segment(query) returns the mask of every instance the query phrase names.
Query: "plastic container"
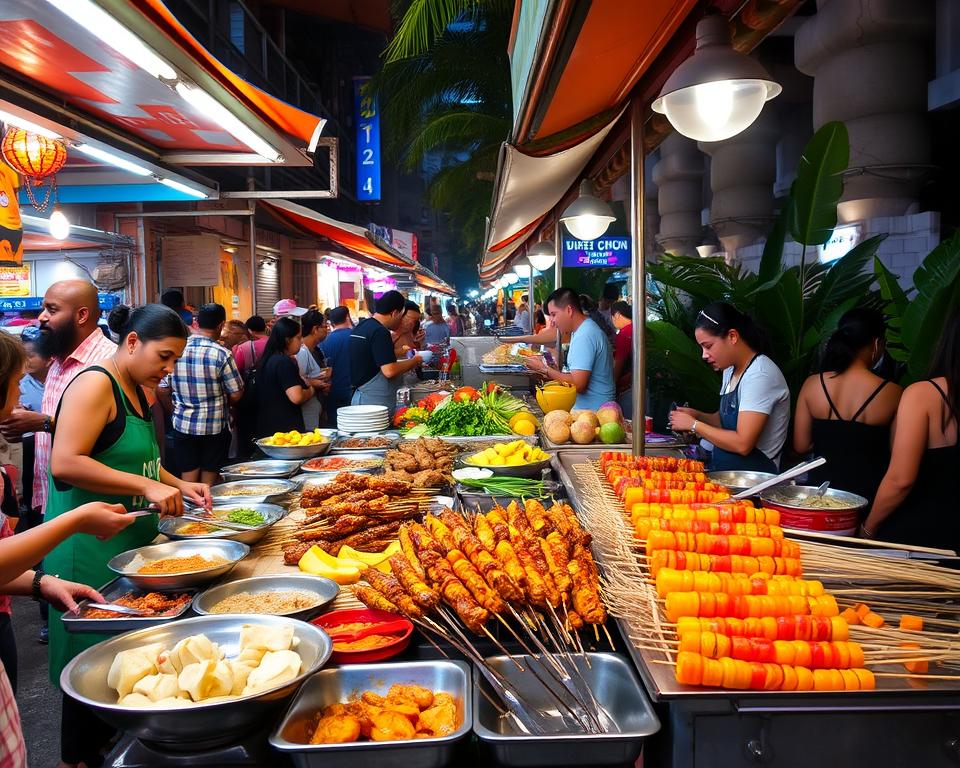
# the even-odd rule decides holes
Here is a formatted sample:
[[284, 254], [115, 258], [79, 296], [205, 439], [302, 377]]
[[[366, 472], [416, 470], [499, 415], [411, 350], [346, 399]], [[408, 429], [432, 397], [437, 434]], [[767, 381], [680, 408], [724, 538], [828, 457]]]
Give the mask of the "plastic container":
[[[407, 627], [403, 632], [396, 634], [396, 641], [375, 648], [363, 650], [333, 650], [331, 660], [338, 664], [349, 664], [368, 663], [385, 660], [401, 653], [408, 647], [413, 630], [412, 622], [407, 621]], [[344, 609], [331, 612], [313, 620], [311, 623], [329, 632], [338, 625], [357, 622], [382, 622], [395, 621], [404, 617], [384, 611], [373, 609]]]

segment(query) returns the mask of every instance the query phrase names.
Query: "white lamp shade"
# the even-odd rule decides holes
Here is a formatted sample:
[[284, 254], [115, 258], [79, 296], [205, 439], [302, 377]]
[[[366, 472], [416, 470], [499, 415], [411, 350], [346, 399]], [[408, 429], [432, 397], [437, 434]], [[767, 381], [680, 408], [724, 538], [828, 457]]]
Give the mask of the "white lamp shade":
[[64, 240], [69, 236], [71, 228], [70, 222], [62, 211], [55, 209], [51, 214], [48, 221], [49, 232], [52, 237], [58, 240]]
[[516, 273], [512, 272], [508, 272], [503, 275], [502, 280], [505, 286], [513, 285], [519, 282], [520, 278]]
[[578, 216], [560, 219], [575, 238], [582, 241], [588, 241], [596, 239], [605, 233], [611, 223], [616, 219], [612, 216], [602, 216], [594, 214], [582, 214]]
[[536, 254], [530, 253], [528, 257], [534, 268], [540, 272], [544, 272], [550, 269], [554, 264], [556, 260], [555, 254], [551, 252], [552, 253], [546, 253]]

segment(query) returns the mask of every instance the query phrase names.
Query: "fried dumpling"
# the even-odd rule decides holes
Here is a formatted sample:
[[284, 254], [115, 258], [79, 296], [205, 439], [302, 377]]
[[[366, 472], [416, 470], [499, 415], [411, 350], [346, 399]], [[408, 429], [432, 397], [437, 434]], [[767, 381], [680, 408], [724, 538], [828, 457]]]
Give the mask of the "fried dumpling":
[[168, 652], [161, 655], [159, 669], [162, 673], [179, 675], [186, 667], [192, 664], [205, 661], [218, 662], [224, 657], [217, 643], [212, 642], [203, 633], [182, 639]]
[[295, 652], [287, 650], [272, 651], [265, 654], [259, 666], [250, 673], [242, 695], [248, 695], [273, 688], [296, 677], [300, 672], [302, 662], [300, 656]]
[[133, 693], [141, 694], [156, 702], [162, 699], [178, 697], [180, 691], [177, 675], [160, 673], [146, 676], [133, 685]]
[[247, 624], [241, 628], [239, 648], [243, 651], [249, 649], [259, 649], [275, 652], [292, 650], [296, 645], [294, 634], [294, 625], [290, 623], [281, 625], [257, 625]]
[[226, 662], [220, 661], [205, 660], [185, 666], [178, 678], [179, 687], [188, 694], [193, 701], [202, 701], [213, 697], [226, 696], [230, 694], [233, 687], [233, 674], [231, 668]]
[[164, 648], [159, 642], [147, 645], [119, 652], [112, 662], [107, 678], [107, 684], [116, 691], [121, 699], [133, 691], [134, 685], [143, 678], [157, 673], [158, 657]]

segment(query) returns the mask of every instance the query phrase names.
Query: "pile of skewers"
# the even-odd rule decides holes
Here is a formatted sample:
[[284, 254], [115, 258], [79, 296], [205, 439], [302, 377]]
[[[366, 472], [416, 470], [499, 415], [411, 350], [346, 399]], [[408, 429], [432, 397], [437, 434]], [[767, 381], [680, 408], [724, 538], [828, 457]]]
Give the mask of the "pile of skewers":
[[[503, 652], [509, 655], [487, 626], [496, 621], [538, 665], [529, 667], [560, 705], [574, 726], [591, 733], [607, 732], [610, 723], [589, 690], [573, 657], [586, 655], [578, 630], [592, 624], [596, 640], [607, 613], [599, 590], [599, 575], [590, 550], [591, 540], [568, 505], [554, 504], [549, 510], [533, 499], [523, 504], [512, 502], [506, 509], [497, 506], [485, 515], [478, 511], [469, 520], [448, 509], [427, 517], [423, 525], [411, 521], [400, 526], [401, 553], [390, 558], [392, 575], [370, 569], [360, 575], [369, 585], [356, 588], [355, 595], [367, 606], [402, 614], [426, 631], [441, 638], [475, 662], [492, 685], [511, 704], [519, 703], [517, 694], [506, 679], [487, 666], [464, 628], [491, 641]], [[535, 712], [511, 706], [508, 711], [497, 705], [501, 712], [517, 718], [523, 730], [534, 733], [543, 731]]]
[[[928, 663], [960, 664], [959, 621], [943, 618], [942, 611], [960, 596], [960, 574], [933, 565], [893, 561], [827, 544], [798, 543], [784, 536], [777, 510], [756, 509], [748, 503], [724, 501], [677, 501], [655, 496], [665, 489], [694, 494], [720, 493], [707, 487], [702, 465], [684, 460], [603, 454], [598, 465], [582, 464], [575, 469], [583, 488], [581, 510], [604, 568], [603, 590], [612, 614], [626, 620], [630, 641], [643, 650], [664, 656], [651, 661], [671, 665], [680, 684], [755, 690], [870, 690], [876, 686], [876, 677], [915, 677], [928, 671]], [[883, 629], [883, 610], [918, 614], [902, 616], [899, 630]], [[952, 627], [953, 633], [923, 631], [924, 620], [936, 627]], [[877, 671], [885, 665], [903, 665], [908, 674]], [[953, 675], [927, 675], [927, 679], [960, 679]], [[918, 591], [917, 581], [928, 587]]]
[[413, 488], [409, 482], [370, 475], [341, 472], [331, 482], [320, 485], [307, 485], [302, 492], [300, 504], [305, 516], [298, 528], [281, 545], [286, 565], [296, 565], [310, 546], [317, 545], [330, 554], [336, 555], [342, 547], [348, 545], [357, 550], [371, 552], [381, 551], [396, 538], [401, 524], [406, 520], [420, 518], [436, 492], [434, 489]]

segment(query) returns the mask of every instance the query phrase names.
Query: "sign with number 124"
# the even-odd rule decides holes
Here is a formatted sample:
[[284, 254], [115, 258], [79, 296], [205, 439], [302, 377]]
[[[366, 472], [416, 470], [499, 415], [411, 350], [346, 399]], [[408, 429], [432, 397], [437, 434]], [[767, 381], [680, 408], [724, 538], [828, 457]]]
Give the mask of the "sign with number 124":
[[356, 77], [354, 81], [356, 139], [356, 177], [357, 197], [358, 201], [380, 201], [381, 195], [380, 121], [377, 97], [367, 92], [364, 87], [369, 81], [370, 77]]

